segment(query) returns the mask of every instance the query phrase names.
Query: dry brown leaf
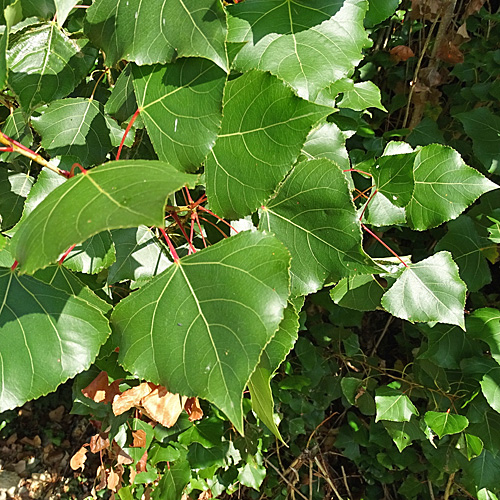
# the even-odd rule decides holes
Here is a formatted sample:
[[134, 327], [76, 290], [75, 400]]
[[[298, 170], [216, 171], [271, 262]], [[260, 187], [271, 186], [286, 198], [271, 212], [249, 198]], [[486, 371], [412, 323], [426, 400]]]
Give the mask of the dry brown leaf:
[[74, 470], [78, 470], [79, 468], [84, 469], [84, 464], [87, 458], [86, 455], [87, 451], [86, 446], [88, 445], [84, 445], [73, 456], [70, 461], [70, 467]]
[[203, 412], [199, 404], [199, 400], [195, 397], [190, 397], [192, 398], [188, 398], [184, 405], [184, 408], [188, 414], [189, 418], [189, 421], [194, 422], [192, 421], [200, 420], [203, 416]]
[[137, 472], [132, 466], [129, 470], [129, 481], [131, 485], [134, 484], [136, 473], [137, 475]]
[[109, 382], [107, 372], [101, 371], [97, 377], [86, 387], [81, 391], [83, 395], [89, 398], [98, 403], [104, 401], [106, 398], [107, 391], [109, 386]]
[[466, 26], [466, 23], [464, 23], [458, 28], [457, 33], [457, 35], [459, 35], [461, 39], [462, 43], [470, 40], [471, 38], [468, 33]]
[[464, 55], [456, 45], [449, 41], [445, 41], [439, 48], [436, 54], [436, 57], [441, 60], [453, 64], [458, 64], [464, 62]]
[[392, 60], [397, 63], [402, 61], [406, 61], [410, 58], [414, 57], [415, 55], [411, 48], [407, 46], [403, 45], [399, 45], [392, 48], [389, 52]]
[[485, 0], [471, 0], [468, 6], [464, 15], [464, 19], [477, 12], [481, 9], [485, 2]]
[[146, 432], [142, 429], [138, 429], [140, 430], [132, 431], [133, 441], [132, 447], [141, 448], [145, 447], [146, 445]]
[[110, 444], [109, 440], [108, 435], [107, 433], [98, 433], [91, 437], [90, 442], [90, 449], [92, 453], [96, 453], [103, 450], [108, 448]]
[[177, 421], [182, 411], [184, 405], [187, 398], [184, 396], [180, 397], [179, 395], [168, 392], [166, 388], [162, 386], [157, 386], [149, 395], [142, 399], [141, 403], [148, 417], [166, 427], [172, 427]]
[[139, 472], [143, 472], [147, 470], [147, 458], [148, 454], [146, 449], [143, 455], [136, 465], [136, 471]]
[[107, 481], [107, 486], [111, 491], [116, 492], [117, 490], [117, 486], [118, 486], [120, 482], [120, 478], [119, 474], [116, 473], [113, 468], [110, 469]]
[[213, 498], [211, 490], [205, 490], [207, 491], [204, 491], [198, 496], [198, 500], [209, 500]]
[[37, 435], [32, 439], [31, 439], [27, 437], [23, 437], [20, 441], [23, 445], [24, 444], [31, 446], [35, 448], [40, 448], [41, 446], [41, 438]]
[[97, 470], [96, 476], [96, 480], [98, 477], [99, 481], [99, 483], [95, 488], [97, 492], [106, 488], [107, 483], [107, 479], [106, 470], [104, 466], [100, 465]]
[[144, 382], [139, 385], [128, 390], [115, 397], [112, 404], [113, 410], [114, 415], [117, 416], [122, 414], [126, 411], [135, 406], [139, 406], [141, 400], [151, 392], [155, 386], [146, 382]]
[[49, 419], [54, 422], [61, 422], [63, 416], [65, 412], [65, 408], [62, 404], [60, 406], [53, 410], [49, 412]]

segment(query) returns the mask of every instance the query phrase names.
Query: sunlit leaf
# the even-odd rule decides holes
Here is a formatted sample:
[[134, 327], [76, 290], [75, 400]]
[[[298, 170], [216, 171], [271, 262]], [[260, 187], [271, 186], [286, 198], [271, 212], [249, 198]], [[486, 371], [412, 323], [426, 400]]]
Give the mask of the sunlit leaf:
[[386, 420], [396, 422], [409, 422], [412, 415], [418, 415], [418, 411], [410, 400], [407, 395], [396, 389], [388, 387], [381, 387], [376, 390], [375, 402], [377, 411], [375, 421]]
[[450, 412], [443, 412], [427, 411], [424, 417], [426, 424], [441, 438], [446, 435], [459, 433], [466, 429], [469, 423], [468, 419], [465, 416], [454, 414]]

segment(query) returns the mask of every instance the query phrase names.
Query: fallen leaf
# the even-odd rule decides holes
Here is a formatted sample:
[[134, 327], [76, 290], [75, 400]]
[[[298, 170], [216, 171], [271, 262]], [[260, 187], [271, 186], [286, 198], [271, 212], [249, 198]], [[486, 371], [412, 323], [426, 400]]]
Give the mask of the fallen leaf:
[[108, 448], [110, 444], [109, 439], [107, 434], [99, 433], [91, 437], [90, 442], [90, 449], [92, 453], [96, 453], [103, 450]]
[[130, 485], [133, 485], [135, 480], [135, 476], [137, 475], [137, 471], [133, 468], [130, 468], [129, 471], [129, 481]]
[[184, 408], [188, 414], [189, 418], [189, 421], [194, 422], [192, 421], [200, 420], [203, 416], [203, 412], [199, 404], [199, 400], [195, 397], [190, 397], [192, 398], [188, 398], [184, 405]]
[[141, 404], [144, 409], [147, 416], [157, 422], [166, 427], [172, 427], [177, 421], [181, 413], [187, 397], [168, 392], [166, 388], [162, 386], [157, 386], [150, 394], [142, 399]]
[[61, 422], [63, 416], [65, 412], [65, 408], [62, 404], [60, 406], [53, 410], [49, 412], [49, 419], [54, 422]]
[[113, 468], [110, 469], [107, 481], [107, 486], [111, 491], [116, 492], [117, 490], [117, 486], [119, 485], [120, 481], [120, 476], [115, 472]]
[[106, 470], [104, 466], [100, 465], [97, 470], [96, 477], [100, 479], [100, 480], [99, 484], [95, 487], [96, 491], [99, 491], [105, 488], [107, 484], [107, 479]]
[[23, 445], [24, 444], [31, 446], [35, 448], [40, 448], [41, 446], [41, 438], [37, 435], [32, 439], [31, 439], [27, 437], [23, 437], [20, 441]]
[[127, 411], [131, 408], [135, 406], [139, 406], [141, 400], [151, 392], [155, 386], [144, 381], [143, 383], [124, 392], [114, 398], [112, 405], [114, 415], [117, 416], [122, 414]]
[[198, 500], [209, 500], [213, 498], [211, 490], [205, 490], [207, 491], [204, 491], [198, 496]]
[[142, 448], [146, 446], [146, 432], [142, 429], [138, 429], [140, 430], [132, 431], [133, 440], [133, 444], [131, 446], [131, 447]]
[[86, 446], [88, 446], [89, 445], [84, 445], [73, 456], [70, 461], [70, 467], [74, 470], [78, 470], [79, 468], [84, 469], [84, 464], [87, 458], [86, 455], [87, 451]]
[[147, 458], [148, 454], [146, 449], [143, 455], [136, 465], [136, 471], [139, 472], [143, 472], [147, 470]]
[[481, 9], [485, 2], [485, 0], [471, 0], [466, 10], [464, 15], [464, 19], [477, 12]]

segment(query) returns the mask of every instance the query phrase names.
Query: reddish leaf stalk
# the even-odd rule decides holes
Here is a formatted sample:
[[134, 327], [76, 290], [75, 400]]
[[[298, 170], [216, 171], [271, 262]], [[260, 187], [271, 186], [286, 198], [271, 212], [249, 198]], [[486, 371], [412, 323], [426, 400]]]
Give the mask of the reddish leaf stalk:
[[169, 237], [163, 228], [159, 228], [160, 231], [164, 237], [166, 241], [170, 251], [175, 263], [178, 263], [180, 259]]
[[373, 232], [369, 229], [362, 223], [361, 222], [361, 227], [367, 232], [371, 235], [380, 243], [392, 254], [407, 268], [409, 267], [401, 258], [398, 254], [394, 251], [385, 243]]
[[212, 226], [216, 229], [226, 238], [229, 236], [221, 230], [217, 225], [205, 218], [201, 217], [199, 217], [199, 219], [204, 221], [211, 225]]
[[75, 248], [76, 244], [74, 244], [66, 251], [58, 262], [61, 266], [62, 265], [64, 261], [71, 251]]
[[358, 169], [346, 169], [342, 171], [345, 172], [357, 172], [366, 175], [370, 177], [372, 177], [372, 174], [369, 173]]
[[18, 267], [19, 263], [16, 259], [11, 267], [11, 271], [13, 271]]
[[371, 195], [363, 208], [363, 209], [360, 215], [359, 220], [361, 221], [370, 201], [371, 201], [378, 191], [375, 189], [373, 193]]
[[224, 219], [218, 216], [210, 210], [202, 206], [199, 206], [198, 208], [203, 211], [211, 215], [220, 221], [224, 223], [229, 227], [237, 234], [238, 232], [235, 228]]
[[207, 244], [203, 234], [203, 231], [200, 223], [199, 220], [197, 212], [193, 212], [191, 215], [191, 219], [194, 220], [192, 219], [196, 220], [197, 225], [199, 229], [202, 240], [205, 248], [207, 248]]
[[71, 168], [70, 172], [69, 173], [69, 178], [73, 177], [75, 175], [74, 171], [77, 166], [80, 170], [82, 174], [87, 174], [87, 170], [84, 168], [78, 163], [74, 163]]
[[361, 191], [358, 189], [355, 190], [358, 192], [358, 195], [353, 198], [353, 201], [357, 200], [358, 198], [362, 197], [366, 199], [369, 199], [369, 197], [365, 194], [373, 188], [373, 186], [370, 186], [370, 187], [364, 190], [365, 191]]
[[139, 107], [135, 112], [126, 128], [123, 136], [116, 156], [116, 160], [119, 160], [124, 143], [129, 132], [139, 114], [141, 110]]
[[178, 216], [175, 212], [173, 212], [169, 215], [171, 215], [177, 224], [185, 238], [188, 243], [190, 247], [190, 253], [195, 253], [196, 251], [192, 243], [192, 236], [189, 238], [183, 226], [182, 222]]

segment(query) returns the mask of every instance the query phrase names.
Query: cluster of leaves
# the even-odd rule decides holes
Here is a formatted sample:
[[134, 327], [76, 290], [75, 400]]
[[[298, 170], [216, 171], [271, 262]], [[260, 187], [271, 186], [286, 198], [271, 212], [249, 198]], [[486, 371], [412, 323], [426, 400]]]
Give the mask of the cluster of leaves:
[[[499, 123], [490, 102], [498, 93], [498, 54], [491, 28], [499, 15], [485, 10], [467, 15], [470, 32], [489, 31], [470, 42], [475, 60], [455, 66], [444, 86], [452, 111], [426, 109], [410, 96], [389, 96], [382, 84], [384, 103], [391, 114], [428, 113], [404, 142], [387, 141], [406, 135], [407, 117], [377, 137], [376, 122], [386, 113], [379, 90], [370, 78], [370, 68], [383, 67], [389, 81], [401, 76], [401, 67], [378, 49], [366, 56], [372, 40], [403, 19], [390, 46], [411, 45], [410, 32], [431, 33], [443, 12], [433, 12], [431, 0], [412, 3], [425, 14], [405, 20], [398, 1], [364, 0], [248, 0], [227, 5], [215, 0], [99, 0], [75, 4], [75, 0], [4, 0], [0, 56], [3, 114], [0, 178], [0, 357], [1, 375], [0, 412], [52, 391], [75, 375], [75, 412], [92, 415], [102, 426], [89, 448], [104, 457], [98, 489], [108, 487], [124, 500], [151, 494], [160, 499], [178, 498], [182, 492], [203, 491], [206, 499], [243, 486], [259, 489], [265, 476], [264, 462], [279, 467], [263, 455], [279, 437], [273, 391], [285, 416], [282, 428], [286, 440], [310, 433], [299, 454], [326, 477], [329, 465], [317, 456], [315, 432], [337, 403], [346, 419], [331, 444], [361, 470], [369, 484], [402, 482], [398, 491], [407, 498], [424, 497], [423, 479], [449, 491], [455, 482], [473, 494], [488, 495], [497, 490], [500, 366], [498, 295], [481, 293], [492, 279], [488, 263], [498, 260], [500, 209], [497, 192]], [[113, 409], [112, 397], [97, 398], [84, 390], [104, 371], [116, 398], [148, 382], [167, 397], [165, 411], [182, 397], [205, 399], [207, 416], [195, 424], [185, 415], [174, 423], [147, 411], [142, 397], [121, 414]], [[400, 350], [391, 361], [361, 347], [364, 311], [383, 311]], [[282, 376], [270, 381], [295, 344], [299, 365], [287, 362]], [[265, 486], [274, 498], [288, 494], [276, 477]], [[408, 60], [418, 78], [428, 44], [426, 40], [418, 63]], [[436, 55], [427, 66], [431, 74], [443, 40], [436, 39]], [[315, 495], [336, 487], [326, 479]], [[464, 82], [475, 98], [456, 91]], [[317, 301], [321, 322], [310, 310]], [[422, 94], [436, 96], [436, 83]], [[84, 450], [74, 461], [83, 466]], [[488, 133], [477, 124], [487, 120]], [[465, 132], [473, 143], [460, 140]]]

